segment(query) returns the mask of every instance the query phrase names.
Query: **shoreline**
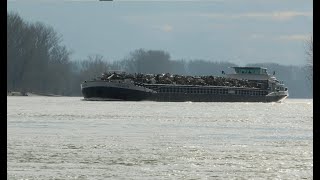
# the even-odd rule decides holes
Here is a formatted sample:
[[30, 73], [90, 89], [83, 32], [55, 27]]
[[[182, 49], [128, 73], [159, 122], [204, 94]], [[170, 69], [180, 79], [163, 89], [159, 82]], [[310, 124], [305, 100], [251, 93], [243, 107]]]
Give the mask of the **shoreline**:
[[14, 92], [7, 92], [7, 96], [40, 96], [55, 97], [64, 97], [61, 95], [50, 94], [42, 93], [26, 92], [27, 93], [17, 92], [18, 91]]

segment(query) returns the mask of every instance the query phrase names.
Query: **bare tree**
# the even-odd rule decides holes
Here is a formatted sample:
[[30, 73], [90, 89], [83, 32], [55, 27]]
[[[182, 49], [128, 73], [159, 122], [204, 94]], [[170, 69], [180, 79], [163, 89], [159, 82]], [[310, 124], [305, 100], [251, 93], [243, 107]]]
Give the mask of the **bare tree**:
[[62, 39], [51, 26], [46, 25], [40, 22], [32, 23], [25, 22], [17, 13], [11, 12], [7, 12], [7, 90], [25, 91], [29, 92], [56, 93], [60, 94], [65, 92], [68, 87], [70, 81], [71, 66], [69, 62], [69, 57], [71, 53], [65, 46], [60, 45]]
[[313, 81], [313, 38], [311, 35], [311, 37], [307, 42], [307, 47], [306, 51], [307, 57], [307, 65], [306, 65], [308, 72], [308, 78], [312, 83]]
[[195, 59], [197, 60], [192, 60], [188, 62], [187, 66], [187, 70], [188, 74], [193, 75], [221, 75], [222, 70], [226, 72], [230, 71], [230, 67], [236, 66], [235, 64], [227, 62], [208, 61], [207, 60]]
[[110, 66], [109, 64], [102, 55], [97, 54], [95, 55], [89, 55], [87, 58], [87, 59], [80, 61], [80, 73], [81, 81], [88, 80], [88, 78], [94, 78], [100, 76], [101, 74], [110, 70]]
[[164, 73], [169, 72], [171, 71], [171, 67], [170, 54], [164, 51], [160, 50], [149, 50], [139, 49], [132, 52], [131, 52], [129, 57], [124, 59], [123, 61], [124, 61], [125, 68], [127, 72], [150, 73]]
[[26, 44], [27, 26], [27, 25], [20, 16], [16, 13], [10, 12], [11, 13], [7, 13], [7, 87], [11, 90], [16, 90], [20, 88], [20, 79], [19, 75], [23, 69], [22, 65], [24, 60], [25, 51], [24, 44]]

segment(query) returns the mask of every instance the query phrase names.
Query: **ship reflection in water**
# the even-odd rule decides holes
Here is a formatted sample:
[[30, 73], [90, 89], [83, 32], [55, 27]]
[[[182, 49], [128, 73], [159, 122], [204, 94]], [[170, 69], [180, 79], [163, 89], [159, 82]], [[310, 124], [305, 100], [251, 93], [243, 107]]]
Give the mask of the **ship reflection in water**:
[[224, 74], [224, 77], [206, 76], [187, 76], [164, 74], [127, 74], [124, 72], [111, 72], [105, 73], [100, 77], [92, 80], [86, 81], [81, 84], [81, 90], [85, 100], [115, 100], [138, 101], [145, 100], [171, 102], [181, 102], [185, 101], [200, 102], [278, 102], [283, 100], [289, 95], [287, 87], [273, 75], [268, 74], [266, 68], [258, 67], [231, 67], [236, 71], [232, 74]]

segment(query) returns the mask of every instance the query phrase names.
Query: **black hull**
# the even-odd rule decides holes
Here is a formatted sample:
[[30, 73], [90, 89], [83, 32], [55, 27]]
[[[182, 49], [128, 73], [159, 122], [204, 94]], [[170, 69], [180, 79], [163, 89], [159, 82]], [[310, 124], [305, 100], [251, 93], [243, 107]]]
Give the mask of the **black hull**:
[[151, 93], [143, 91], [128, 89], [124, 88], [108, 87], [89, 87], [82, 89], [82, 94], [86, 100], [115, 100], [136, 101], [140, 101], [144, 100], [164, 102], [184, 102], [188, 101], [197, 102], [277, 102], [287, 97], [285, 95], [279, 96], [259, 96], [245, 95], [223, 94], [195, 94], [173, 93]]
[[287, 97], [285, 96], [260, 96], [240, 95], [235, 95], [227, 94], [223, 95], [211, 94], [189, 94], [169, 93], [159, 93], [158, 94], [154, 94], [154, 95], [149, 97], [149, 100], [155, 101], [166, 102], [183, 102], [187, 101], [198, 102], [276, 102], [280, 101], [285, 98]]
[[124, 88], [108, 87], [87, 87], [89, 88], [84, 88], [82, 89], [82, 93], [85, 99], [90, 100], [90, 99], [95, 100], [93, 99], [108, 100], [116, 100], [135, 101], [139, 101], [148, 99], [148, 98], [150, 95], [151, 94], [143, 91], [128, 89]]

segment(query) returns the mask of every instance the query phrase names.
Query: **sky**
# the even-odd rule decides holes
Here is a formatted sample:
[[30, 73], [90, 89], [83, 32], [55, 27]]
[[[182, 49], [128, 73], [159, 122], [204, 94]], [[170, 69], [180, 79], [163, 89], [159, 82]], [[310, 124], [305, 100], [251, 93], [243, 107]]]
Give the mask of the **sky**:
[[117, 61], [129, 56], [130, 52], [142, 48], [146, 50], [162, 50], [168, 52], [173, 60], [189, 60], [200, 59], [217, 62], [229, 62], [244, 66], [249, 63], [263, 63], [268, 62], [286, 65], [304, 65], [306, 61], [306, 43], [313, 33], [313, 0], [307, 0], [187, 0], [115, 0], [111, 2], [103, 2], [88, 0], [72, 0], [67, 1], [57, 0], [38, 1], [34, 0], [7, 0], [7, 10], [18, 13], [23, 19], [29, 22], [41, 22], [51, 26], [61, 35], [63, 40], [62, 44], [72, 51], [71, 60], [84, 59], [88, 56], [98, 54], [104, 56], [107, 61]]

